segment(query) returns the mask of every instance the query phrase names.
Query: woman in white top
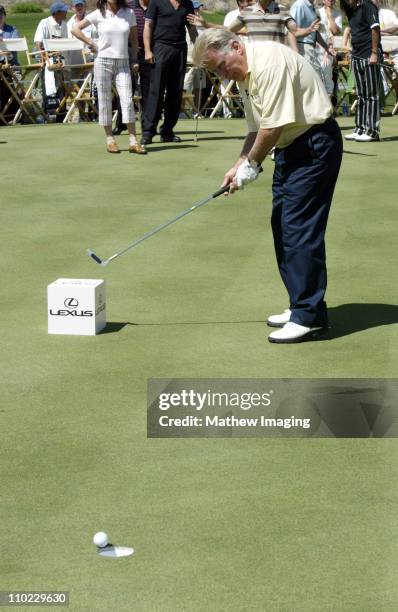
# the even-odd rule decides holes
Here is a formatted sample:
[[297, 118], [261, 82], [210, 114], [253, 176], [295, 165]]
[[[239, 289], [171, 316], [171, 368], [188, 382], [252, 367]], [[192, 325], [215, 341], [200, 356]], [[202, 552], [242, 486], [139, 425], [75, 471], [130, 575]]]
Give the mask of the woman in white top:
[[[130, 141], [129, 152], [140, 154], [146, 154], [145, 148], [138, 144], [136, 137], [134, 108], [133, 101], [128, 42], [131, 41], [131, 67], [134, 71], [138, 71], [137, 54], [137, 30], [134, 12], [128, 8], [126, 0], [98, 0], [96, 10], [86, 15], [85, 19], [77, 23], [72, 29], [72, 34], [89, 46], [92, 51], [97, 54], [94, 63], [94, 76], [98, 92], [99, 124], [103, 125], [107, 139], [107, 152], [112, 153], [120, 153], [119, 149], [112, 134], [112, 82], [114, 81], [119, 95], [122, 113], [122, 121], [127, 125]], [[90, 25], [94, 25], [98, 33], [98, 38], [96, 42], [86, 36], [82, 31]]]

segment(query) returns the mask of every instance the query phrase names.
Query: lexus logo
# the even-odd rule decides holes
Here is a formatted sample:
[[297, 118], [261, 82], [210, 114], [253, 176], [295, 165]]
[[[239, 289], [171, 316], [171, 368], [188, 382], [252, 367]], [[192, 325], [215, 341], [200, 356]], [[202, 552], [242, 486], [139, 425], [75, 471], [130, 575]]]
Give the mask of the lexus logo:
[[75, 298], [66, 298], [64, 302], [65, 307], [69, 309], [73, 309], [77, 307], [79, 304], [78, 300]]

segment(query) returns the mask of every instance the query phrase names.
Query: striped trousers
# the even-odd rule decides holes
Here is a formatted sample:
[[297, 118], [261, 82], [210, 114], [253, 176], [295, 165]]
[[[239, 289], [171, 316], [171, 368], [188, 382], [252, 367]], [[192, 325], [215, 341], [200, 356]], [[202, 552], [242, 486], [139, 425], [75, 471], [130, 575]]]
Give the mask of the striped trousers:
[[352, 57], [352, 67], [354, 75], [358, 99], [355, 121], [355, 132], [359, 134], [366, 134], [374, 138], [378, 137], [380, 130], [380, 101], [379, 97], [380, 87], [381, 72], [379, 64], [369, 64], [368, 59]]
[[99, 58], [97, 57], [94, 63], [94, 77], [98, 93], [98, 105], [99, 111], [98, 124], [104, 126], [112, 126], [112, 83], [115, 82], [116, 87], [120, 100], [123, 123], [134, 123], [135, 117], [133, 99], [131, 73], [128, 59]]

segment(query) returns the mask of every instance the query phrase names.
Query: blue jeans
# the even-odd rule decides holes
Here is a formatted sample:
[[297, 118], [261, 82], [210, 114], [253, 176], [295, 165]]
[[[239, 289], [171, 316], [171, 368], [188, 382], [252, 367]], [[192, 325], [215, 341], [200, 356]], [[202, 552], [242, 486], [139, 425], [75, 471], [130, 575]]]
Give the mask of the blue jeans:
[[324, 124], [313, 126], [285, 149], [275, 149], [275, 168], [272, 187], [273, 197], [272, 226], [276, 256], [280, 274], [288, 292], [292, 314], [290, 320], [296, 323], [310, 327], [317, 326], [328, 326], [326, 303], [324, 299], [327, 282], [325, 243], [325, 235], [329, 211], [341, 163], [343, 149], [340, 129], [334, 119], [329, 119]]

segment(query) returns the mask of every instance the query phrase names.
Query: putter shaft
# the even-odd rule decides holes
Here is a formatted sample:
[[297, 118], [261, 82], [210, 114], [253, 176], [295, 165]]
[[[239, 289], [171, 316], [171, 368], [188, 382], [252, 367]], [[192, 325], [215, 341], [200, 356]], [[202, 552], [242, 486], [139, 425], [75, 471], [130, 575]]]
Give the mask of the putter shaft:
[[114, 259], [122, 255], [144, 241], [148, 239], [157, 233], [176, 222], [193, 211], [209, 202], [211, 200], [228, 191], [229, 189], [229, 185], [221, 188], [212, 194], [180, 213], [176, 216], [151, 230], [129, 245], [114, 254], [107, 259], [103, 260], [90, 249], [87, 249], [87, 254], [97, 263], [104, 267], [110, 263]]

